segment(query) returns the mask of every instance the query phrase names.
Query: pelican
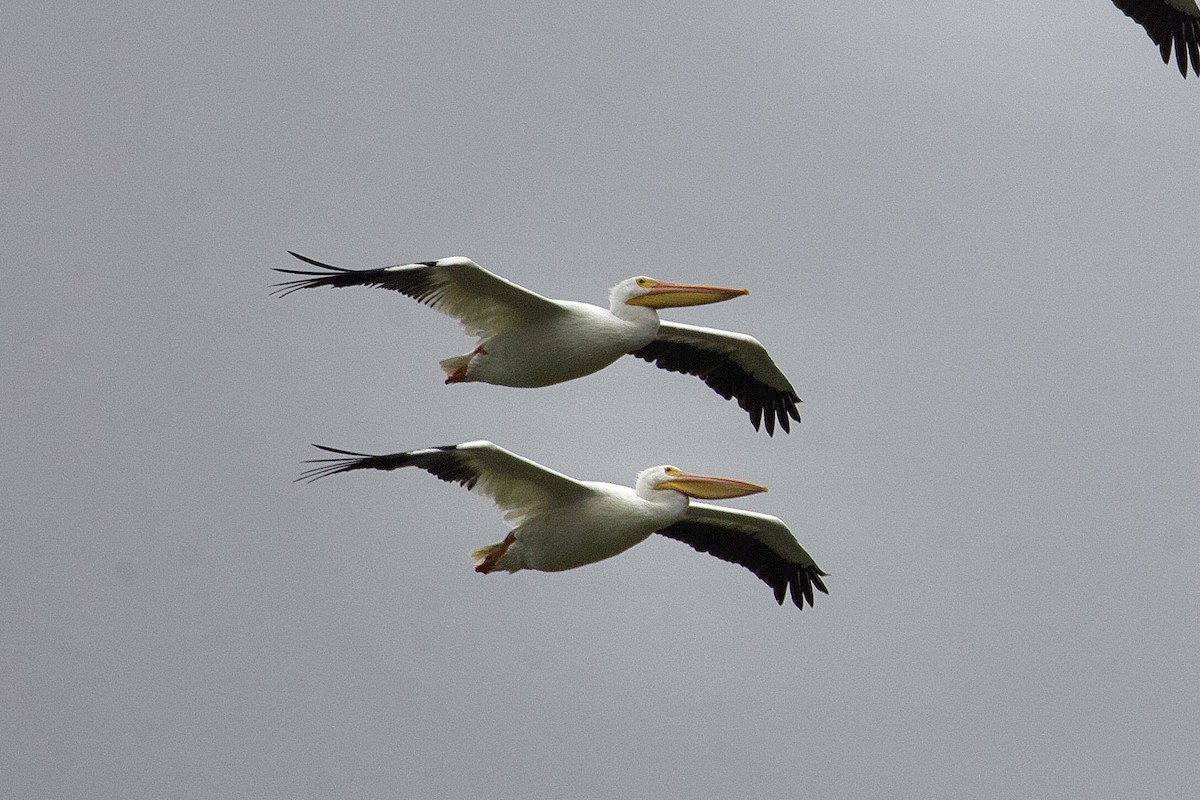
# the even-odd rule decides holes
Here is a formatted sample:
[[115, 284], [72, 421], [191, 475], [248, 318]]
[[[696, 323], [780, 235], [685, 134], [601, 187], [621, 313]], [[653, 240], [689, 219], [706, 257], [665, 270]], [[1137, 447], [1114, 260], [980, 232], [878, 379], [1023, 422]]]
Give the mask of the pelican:
[[626, 353], [651, 362], [664, 369], [698, 376], [725, 399], [736, 398], [757, 431], [764, 417], [768, 434], [773, 436], [777, 420], [784, 432], [790, 432], [790, 420], [801, 420], [796, 407], [800, 397], [757, 339], [743, 334], [660, 321], [657, 309], [713, 303], [748, 294], [748, 290], [704, 285], [672, 283], [641, 276], [622, 281], [610, 290], [610, 307], [549, 299], [497, 276], [466, 257], [456, 257], [370, 269], [348, 269], [329, 265], [290, 251], [290, 255], [322, 271], [280, 269], [276, 271], [305, 277], [276, 284], [274, 293], [281, 297], [305, 288], [359, 286], [378, 287], [400, 292], [459, 320], [467, 331], [480, 340], [472, 352], [440, 361], [447, 384], [477, 381], [512, 387], [541, 387], [574, 379], [604, 369]]
[[1184, 77], [1188, 77], [1188, 62], [1190, 58], [1192, 72], [1200, 77], [1200, 8], [1196, 0], [1113, 0], [1116, 7], [1142, 26], [1152, 40], [1158, 45], [1164, 63], [1169, 63], [1173, 46], [1178, 69]]
[[615, 556], [657, 533], [724, 560], [744, 566], [769, 585], [781, 606], [789, 589], [795, 606], [813, 605], [813, 588], [828, 594], [821, 577], [826, 576], [779, 518], [692, 501], [688, 498], [725, 499], [767, 491], [767, 487], [735, 479], [692, 474], [671, 466], [654, 466], [639, 473], [634, 488], [602, 482], [579, 481], [524, 458], [488, 441], [476, 441], [377, 456], [314, 445], [339, 457], [311, 459], [312, 466], [296, 480], [311, 481], [334, 474], [363, 469], [390, 470], [413, 466], [490, 498], [502, 509], [510, 529], [503, 541], [472, 552], [476, 572], [535, 570], [550, 572], [568, 570]]

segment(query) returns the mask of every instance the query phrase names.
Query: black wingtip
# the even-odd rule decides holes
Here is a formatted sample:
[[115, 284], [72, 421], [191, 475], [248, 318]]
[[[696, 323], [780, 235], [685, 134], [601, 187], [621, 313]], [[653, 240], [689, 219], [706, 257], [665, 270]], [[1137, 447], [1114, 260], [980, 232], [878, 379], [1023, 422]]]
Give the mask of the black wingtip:
[[347, 456], [360, 457], [372, 457], [371, 454], [362, 453], [344, 450], [318, 444], [312, 442], [312, 446], [318, 449], [328, 452]]
[[278, 298], [282, 298], [302, 288], [306, 288], [307, 280], [299, 280], [297, 281], [290, 281], [278, 283], [272, 285], [270, 294]]
[[829, 593], [821, 578], [829, 575], [814, 566], [809, 572], [810, 579], [815, 587], [822, 593], [828, 595]]
[[803, 610], [806, 603], [809, 608], [815, 608], [814, 597], [814, 589], [828, 595], [828, 589], [820, 578], [829, 575], [813, 564], [809, 567], [799, 569], [787, 577], [787, 583], [793, 603], [799, 610]]
[[[362, 274], [375, 274], [372, 270], [361, 271], [336, 266], [319, 261], [289, 250], [288, 254], [309, 265], [320, 268], [320, 271], [279, 268], [271, 268], [275, 271], [283, 274], [303, 276], [299, 279], [282, 282], [273, 285], [271, 294], [282, 298], [301, 289], [324, 286], [337, 287], [364, 284], [361, 278]], [[372, 285], [369, 280], [365, 285]]]
[[312, 459], [306, 460], [302, 463], [321, 465], [309, 467], [302, 472], [293, 482], [311, 483], [321, 478], [340, 472], [350, 460], [338, 458], [339, 459]]
[[293, 482], [299, 482], [310, 483], [324, 477], [349, 470], [361, 459], [374, 457], [372, 455], [339, 449], [313, 443], [313, 447], [326, 452], [337, 454], [339, 458], [325, 458], [307, 459], [302, 463], [317, 465], [304, 470]]
[[321, 262], [293, 251], [288, 250], [287, 253], [297, 259], [313, 266], [319, 267], [326, 270], [338, 272], [344, 272], [353, 271], [346, 268], [338, 267], [327, 263]]

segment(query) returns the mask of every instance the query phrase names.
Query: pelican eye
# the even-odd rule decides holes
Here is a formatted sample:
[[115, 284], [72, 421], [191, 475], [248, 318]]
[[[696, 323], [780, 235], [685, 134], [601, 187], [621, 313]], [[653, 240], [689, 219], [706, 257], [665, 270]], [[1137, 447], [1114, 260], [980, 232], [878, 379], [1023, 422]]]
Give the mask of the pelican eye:
[[676, 477], [682, 474], [680, 470], [672, 466], [664, 467], [664, 472], [666, 476], [671, 477]]
[[641, 288], [650, 288], [655, 285], [655, 281], [647, 277], [640, 277], [636, 279], [637, 285]]

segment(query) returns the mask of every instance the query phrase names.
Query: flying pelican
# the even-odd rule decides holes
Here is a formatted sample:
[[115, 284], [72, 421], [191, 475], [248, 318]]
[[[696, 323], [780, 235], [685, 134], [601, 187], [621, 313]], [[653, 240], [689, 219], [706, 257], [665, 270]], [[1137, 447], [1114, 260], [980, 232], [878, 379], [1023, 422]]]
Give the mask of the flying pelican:
[[1169, 63], [1173, 45], [1177, 64], [1182, 75], [1187, 78], [1189, 57], [1193, 73], [1200, 77], [1200, 7], [1195, 0], [1112, 0], [1118, 8], [1144, 28], [1151, 39], [1158, 45], [1164, 63]]
[[828, 594], [821, 577], [826, 576], [779, 518], [703, 503], [689, 502], [689, 498], [724, 499], [766, 491], [767, 487], [739, 480], [693, 474], [671, 466], [657, 466], [639, 472], [634, 489], [604, 482], [578, 481], [486, 441], [472, 442], [378, 456], [313, 445], [340, 457], [313, 459], [305, 463], [318, 464], [304, 472], [298, 480], [312, 481], [333, 474], [362, 469], [393, 470], [411, 465], [495, 500], [511, 530], [501, 542], [473, 551], [476, 572], [535, 570], [550, 572], [568, 570], [614, 556], [658, 533], [724, 560], [746, 567], [770, 586], [781, 606], [790, 587], [792, 602], [799, 608], [813, 604], [813, 588]]
[[749, 290], [659, 281], [646, 277], [629, 278], [611, 289], [609, 310], [589, 304], [549, 299], [497, 276], [467, 258], [457, 257], [371, 269], [352, 270], [329, 265], [290, 251], [291, 255], [323, 271], [279, 269], [275, 271], [307, 277], [276, 284], [275, 293], [281, 297], [304, 288], [366, 286], [398, 291], [459, 320], [468, 333], [479, 338], [477, 347], [470, 353], [440, 361], [448, 384], [477, 381], [512, 387], [540, 387], [575, 379], [603, 369], [628, 353], [670, 371], [697, 375], [725, 399], [736, 398], [757, 431], [764, 417], [768, 434], [773, 436], [777, 420], [784, 432], [790, 432], [790, 418], [799, 422], [798, 395], [760, 343], [749, 335], [660, 321], [656, 309], [714, 303], [747, 294]]

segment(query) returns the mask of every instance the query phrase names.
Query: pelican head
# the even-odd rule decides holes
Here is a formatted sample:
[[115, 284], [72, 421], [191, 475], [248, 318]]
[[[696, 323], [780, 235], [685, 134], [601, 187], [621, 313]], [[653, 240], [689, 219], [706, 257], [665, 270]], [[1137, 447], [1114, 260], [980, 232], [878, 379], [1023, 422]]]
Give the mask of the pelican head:
[[649, 307], [655, 309], [674, 307], [700, 305], [724, 301], [749, 293], [749, 289], [742, 289], [693, 284], [671, 283], [640, 276], [627, 279], [613, 287], [611, 297], [614, 307], [619, 304]]
[[701, 475], [683, 471], [673, 466], [665, 465], [650, 468], [639, 474], [637, 484], [638, 493], [649, 495], [650, 491], [673, 490], [692, 498], [705, 499], [726, 499], [768, 491], [766, 486], [730, 478]]

